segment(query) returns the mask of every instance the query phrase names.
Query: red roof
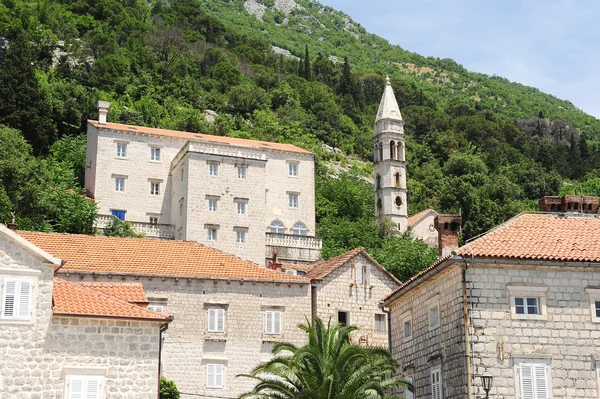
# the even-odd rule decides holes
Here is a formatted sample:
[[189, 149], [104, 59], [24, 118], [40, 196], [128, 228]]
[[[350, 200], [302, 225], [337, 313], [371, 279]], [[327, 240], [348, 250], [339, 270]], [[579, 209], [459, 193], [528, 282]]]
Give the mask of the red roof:
[[114, 296], [108, 294], [102, 291], [91, 288], [89, 284], [85, 284], [68, 281], [58, 278], [54, 278], [53, 289], [53, 314], [58, 315], [85, 316], [149, 320], [164, 321], [169, 321], [173, 318], [167, 314], [156, 312], [141, 306], [136, 305]]
[[151, 239], [80, 235], [61, 233], [50, 233], [19, 231], [18, 234], [36, 246], [61, 259], [66, 262], [60, 271], [73, 271], [120, 274], [177, 276], [202, 278], [237, 279], [306, 283], [305, 279], [274, 270], [269, 270], [251, 262], [193, 242]]
[[103, 123], [93, 120], [88, 120], [89, 123], [97, 128], [102, 129], [115, 130], [130, 133], [139, 133], [177, 138], [183, 139], [233, 145], [254, 147], [269, 150], [274, 150], [312, 154], [311, 152], [291, 144], [286, 144], [260, 141], [211, 135], [154, 128], [130, 125], [107, 122]]
[[144, 291], [142, 283], [138, 282], [79, 282], [81, 286], [90, 288], [110, 295], [126, 301], [130, 303], [148, 305], [148, 300]]
[[529, 214], [523, 213], [511, 219], [454, 251], [453, 254], [439, 260], [413, 277], [384, 299], [387, 301], [391, 299], [395, 294], [412, 284], [417, 279], [437, 268], [442, 267], [454, 256], [465, 258], [502, 259], [513, 260], [557, 262], [600, 262], [600, 219], [596, 217], [576, 216], [564, 216], [553, 214]]

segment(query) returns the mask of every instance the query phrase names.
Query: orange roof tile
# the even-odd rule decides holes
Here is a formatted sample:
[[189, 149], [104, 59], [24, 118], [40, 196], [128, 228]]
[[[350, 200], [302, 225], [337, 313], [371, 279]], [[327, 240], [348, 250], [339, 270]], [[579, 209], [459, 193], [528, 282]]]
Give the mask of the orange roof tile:
[[153, 311], [144, 307], [139, 306], [92, 288], [83, 284], [64, 280], [59, 278], [54, 278], [53, 289], [53, 314], [58, 315], [87, 316], [149, 320], [166, 321], [173, 320], [170, 315]]
[[251, 262], [193, 242], [150, 239], [79, 235], [62, 233], [50, 233], [19, 231], [19, 235], [32, 243], [66, 262], [60, 271], [74, 271], [123, 274], [174, 276], [203, 278], [240, 279], [305, 283], [305, 279], [277, 271], [265, 269]]
[[531, 214], [523, 213], [509, 220], [456, 250], [452, 254], [440, 259], [426, 269], [414, 276], [384, 299], [388, 302], [400, 291], [406, 288], [416, 280], [435, 269], [441, 267], [454, 256], [479, 258], [557, 262], [600, 262], [600, 219], [596, 217], [581, 217], [563, 216], [552, 214]]
[[233, 145], [255, 147], [263, 149], [312, 154], [311, 152], [291, 144], [286, 144], [253, 140], [203, 134], [162, 129], [122, 124], [108, 122], [103, 124], [94, 120], [88, 120], [88, 122], [97, 128], [121, 131], [131, 133], [140, 133], [154, 135], [165, 136], [183, 139]]
[[408, 226], [412, 226], [413, 225], [419, 221], [430, 212], [434, 212], [437, 216], [438, 213], [433, 209], [429, 208], [422, 211], [412, 215], [408, 217]]
[[80, 282], [79, 284], [85, 287], [100, 291], [115, 297], [126, 301], [130, 303], [147, 305], [149, 303], [143, 288], [142, 283], [138, 282]]

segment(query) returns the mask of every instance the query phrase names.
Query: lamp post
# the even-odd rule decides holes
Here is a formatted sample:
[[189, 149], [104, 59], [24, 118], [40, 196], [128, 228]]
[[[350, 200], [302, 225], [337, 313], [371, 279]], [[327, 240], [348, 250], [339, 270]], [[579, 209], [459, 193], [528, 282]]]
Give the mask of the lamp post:
[[493, 377], [488, 375], [482, 375], [480, 376], [482, 384], [482, 385], [486, 395], [485, 394], [485, 399], [489, 399], [489, 392], [491, 389], [492, 385]]

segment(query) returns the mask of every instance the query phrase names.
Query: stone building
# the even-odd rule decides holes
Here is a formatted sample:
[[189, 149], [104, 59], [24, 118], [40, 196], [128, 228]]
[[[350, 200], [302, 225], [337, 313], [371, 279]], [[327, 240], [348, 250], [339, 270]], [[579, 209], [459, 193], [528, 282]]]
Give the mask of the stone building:
[[172, 319], [169, 315], [150, 310], [145, 307], [145, 296], [141, 283], [129, 284], [115, 283], [86, 285], [53, 277], [63, 262], [0, 224], [0, 397], [21, 399], [50, 398], [86, 399], [135, 398], [156, 399], [158, 392], [160, 333]]
[[99, 213], [98, 227], [102, 229], [115, 217], [132, 222], [134, 229], [150, 237], [194, 241], [243, 257], [260, 264], [277, 252], [280, 258], [292, 262], [310, 262], [320, 259], [321, 239], [315, 236], [315, 197], [314, 154], [293, 145], [191, 133], [106, 122], [109, 103], [99, 102], [99, 121], [88, 121], [85, 186], [89, 194], [98, 203]]
[[386, 76], [386, 83], [375, 120], [374, 131], [374, 183], [376, 203], [375, 207], [377, 217], [384, 217], [391, 221], [397, 227], [398, 231], [403, 233], [410, 229], [413, 236], [422, 240], [433, 248], [437, 248], [441, 256], [445, 256], [450, 250], [458, 248], [458, 233], [462, 220], [461, 215], [439, 215], [441, 218], [439, 226], [436, 220], [438, 213], [432, 209], [428, 209], [408, 217], [406, 174], [406, 152], [404, 124], [389, 78]]
[[[544, 399], [553, 397], [596, 398], [600, 397], [600, 268], [600, 219], [593, 214], [555, 213], [551, 214], [521, 214], [456, 250], [406, 282], [384, 300], [391, 312], [392, 354], [399, 362], [401, 373], [413, 381], [414, 393], [406, 393], [405, 397], [460, 398], [484, 397], [481, 375], [493, 377], [490, 398]], [[593, 205], [588, 211], [596, 212]]]
[[345, 325], [354, 325], [360, 329], [352, 334], [353, 341], [368, 346], [388, 347], [388, 317], [381, 305], [381, 299], [397, 288], [401, 283], [395, 277], [379, 264], [362, 248], [357, 248], [325, 261], [319, 261], [309, 265], [277, 264], [272, 262], [268, 267], [281, 268], [287, 272], [293, 271], [301, 275], [311, 282], [311, 298], [312, 312], [325, 321], [338, 322]]

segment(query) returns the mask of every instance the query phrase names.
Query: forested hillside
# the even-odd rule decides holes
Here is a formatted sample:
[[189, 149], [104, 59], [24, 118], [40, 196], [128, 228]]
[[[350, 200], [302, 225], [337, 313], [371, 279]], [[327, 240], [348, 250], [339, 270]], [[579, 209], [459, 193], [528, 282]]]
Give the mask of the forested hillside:
[[[279, 0], [254, 4], [251, 15], [241, 1], [201, 1], [201, 0], [150, 1], [121, 0], [25, 1], [25, 0], [0, 0], [0, 222], [8, 222], [13, 211], [21, 228], [90, 233], [95, 205], [81, 194], [85, 166], [85, 120], [97, 118], [97, 99], [111, 101], [109, 121], [230, 136], [293, 143], [317, 153], [317, 233], [324, 238], [324, 255], [328, 257], [357, 246], [365, 246], [375, 257], [404, 279], [436, 256], [408, 237], [388, 237], [389, 226], [375, 220], [373, 187], [363, 180], [372, 178], [372, 128], [386, 73], [390, 74], [407, 128], [409, 213], [433, 206], [441, 212], [462, 213], [464, 220], [463, 239], [485, 231], [522, 210], [535, 209], [538, 197], [563, 191], [600, 195], [600, 178], [595, 169], [600, 159], [600, 122], [567, 102], [500, 78], [468, 72], [450, 60], [431, 60], [389, 45], [340, 14], [313, 2], [296, 3]], [[289, 50], [299, 58], [273, 53], [272, 44]], [[212, 110], [218, 114], [214, 122], [205, 119], [205, 110]], [[256, 4], [265, 12], [256, 18]]]

